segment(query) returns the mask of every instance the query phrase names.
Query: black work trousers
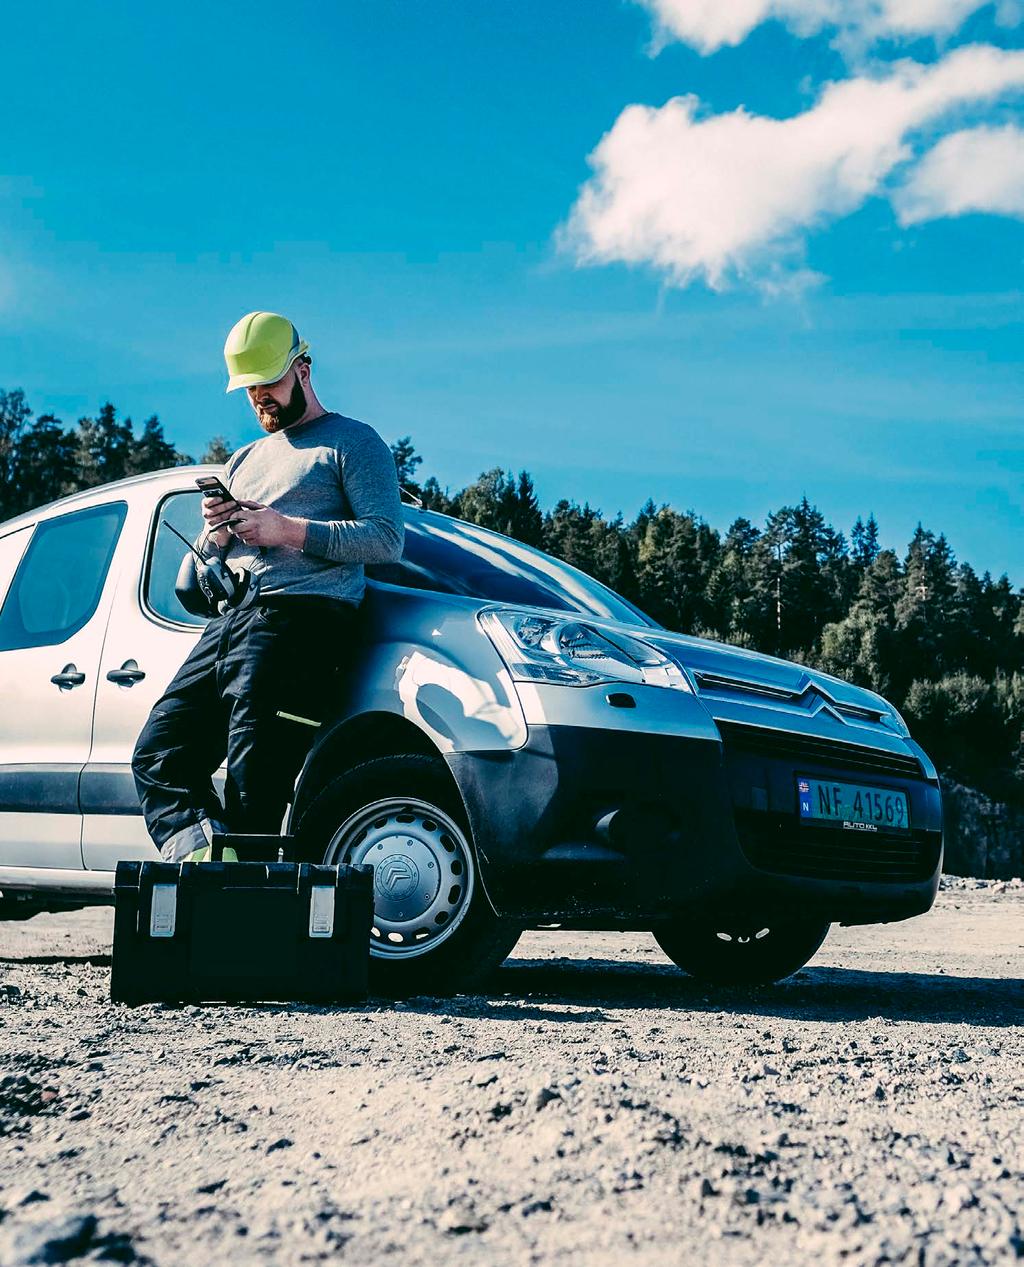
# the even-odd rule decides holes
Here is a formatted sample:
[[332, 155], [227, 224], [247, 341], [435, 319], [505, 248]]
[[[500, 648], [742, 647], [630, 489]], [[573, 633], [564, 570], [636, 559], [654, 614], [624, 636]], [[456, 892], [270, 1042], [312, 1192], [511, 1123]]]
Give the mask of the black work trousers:
[[[147, 828], [164, 857], [174, 862], [207, 843], [211, 829], [240, 833], [278, 833], [299, 770], [318, 728], [330, 708], [357, 635], [359, 608], [341, 600], [300, 595], [265, 598], [245, 610], [232, 611], [212, 619], [151, 713], [135, 747], [132, 768]], [[212, 784], [211, 775], [226, 760], [223, 807]]]

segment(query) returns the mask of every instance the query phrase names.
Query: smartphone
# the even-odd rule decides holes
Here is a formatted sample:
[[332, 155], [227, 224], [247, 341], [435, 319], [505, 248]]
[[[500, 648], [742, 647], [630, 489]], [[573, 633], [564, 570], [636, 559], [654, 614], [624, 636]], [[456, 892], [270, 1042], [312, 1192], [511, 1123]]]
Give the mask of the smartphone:
[[196, 479], [195, 483], [205, 498], [217, 497], [229, 500], [234, 500], [231, 494], [219, 477], [215, 476], [203, 476]]
[[[210, 498], [218, 498], [230, 501], [235, 500], [220, 478], [215, 476], [203, 476], [196, 479], [196, 484], [205, 499]], [[235, 519], [219, 523], [218, 530], [225, 528], [232, 529], [239, 520]]]

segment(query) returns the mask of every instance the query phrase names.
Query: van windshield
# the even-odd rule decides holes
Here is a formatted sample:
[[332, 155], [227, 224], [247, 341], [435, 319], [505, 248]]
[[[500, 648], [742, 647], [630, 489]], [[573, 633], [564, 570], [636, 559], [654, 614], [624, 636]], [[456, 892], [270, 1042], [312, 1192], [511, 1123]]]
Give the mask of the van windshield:
[[407, 510], [403, 559], [397, 563], [365, 565], [365, 574], [370, 578], [411, 588], [467, 595], [491, 601], [523, 604], [584, 613], [624, 623], [658, 627], [657, 623], [621, 596], [587, 574], [551, 556], [493, 531], [433, 512]]

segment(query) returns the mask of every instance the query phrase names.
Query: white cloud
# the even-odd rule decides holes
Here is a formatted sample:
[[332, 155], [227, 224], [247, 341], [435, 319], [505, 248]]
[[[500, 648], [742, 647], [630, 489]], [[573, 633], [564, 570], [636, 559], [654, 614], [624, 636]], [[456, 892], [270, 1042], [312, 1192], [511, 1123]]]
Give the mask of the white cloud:
[[[779, 20], [803, 37], [831, 28], [840, 32], [842, 41], [855, 47], [884, 38], [905, 39], [924, 36], [940, 38], [953, 34], [970, 14], [987, 6], [990, 0], [637, 0], [653, 13], [658, 26], [658, 46], [677, 39], [707, 54], [723, 46], [738, 46], [754, 28], [771, 19]], [[995, 9], [998, 21], [1012, 26], [1021, 20], [1018, 0], [1000, 0]]]
[[890, 64], [883, 75], [855, 77], [827, 86], [814, 108], [785, 120], [752, 115], [742, 108], [727, 114], [702, 116], [695, 96], [673, 98], [660, 108], [628, 105], [589, 157], [595, 173], [584, 185], [559, 238], [584, 263], [653, 264], [679, 285], [701, 277], [717, 289], [737, 277], [771, 288], [800, 280], [799, 257], [805, 230], [851, 212], [882, 189], [893, 168], [912, 157], [911, 140], [918, 129], [933, 124], [955, 107], [987, 100], [1024, 87], [1024, 51], [1007, 51], [987, 46], [965, 46], [929, 66], [906, 61]]
[[901, 223], [908, 224], [971, 212], [984, 212], [1024, 217], [1024, 131], [1012, 124], [1000, 128], [982, 127], [957, 131], [943, 138], [913, 169], [906, 183], [893, 194], [893, 201]]

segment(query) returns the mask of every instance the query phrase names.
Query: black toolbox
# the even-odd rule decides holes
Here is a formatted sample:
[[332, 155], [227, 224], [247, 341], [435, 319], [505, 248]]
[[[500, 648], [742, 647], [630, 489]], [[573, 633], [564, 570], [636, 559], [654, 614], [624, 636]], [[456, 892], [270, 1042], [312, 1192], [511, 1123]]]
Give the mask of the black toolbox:
[[358, 1001], [366, 997], [373, 900], [371, 867], [276, 861], [288, 852], [288, 837], [214, 836], [213, 855], [216, 859], [226, 845], [236, 849], [239, 862], [200, 862], [122, 861], [117, 864], [115, 880], [115, 915], [110, 999], [128, 1004], [275, 1001], [325, 1004]]

